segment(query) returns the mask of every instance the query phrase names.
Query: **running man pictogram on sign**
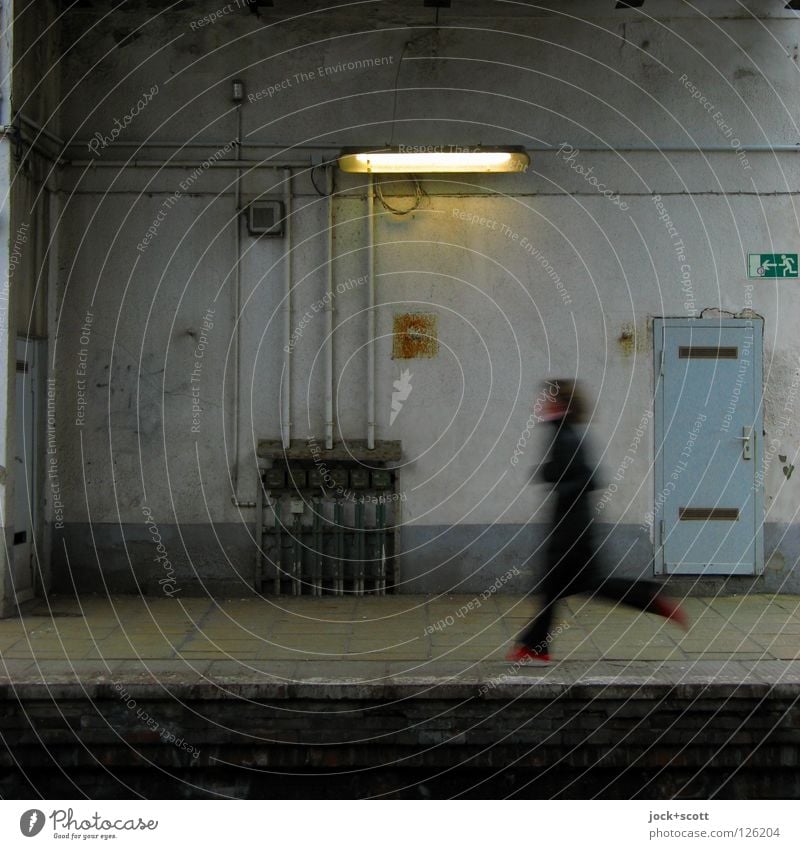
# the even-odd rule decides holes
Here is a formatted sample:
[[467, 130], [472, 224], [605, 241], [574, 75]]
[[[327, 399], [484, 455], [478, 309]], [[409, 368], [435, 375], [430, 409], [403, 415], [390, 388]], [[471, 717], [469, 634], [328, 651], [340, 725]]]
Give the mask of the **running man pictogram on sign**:
[[748, 254], [748, 277], [779, 278], [798, 278], [798, 255], [794, 253], [786, 253], [772, 254]]

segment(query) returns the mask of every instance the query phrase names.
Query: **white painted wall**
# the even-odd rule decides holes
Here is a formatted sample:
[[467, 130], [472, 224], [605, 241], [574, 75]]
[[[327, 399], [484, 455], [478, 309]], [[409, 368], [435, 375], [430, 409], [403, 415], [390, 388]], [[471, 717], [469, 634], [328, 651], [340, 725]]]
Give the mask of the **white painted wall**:
[[[750, 3], [760, 17], [748, 17], [741, 4], [719, 1], [710, 20], [672, 3], [675, 16], [654, 21], [632, 11], [581, 21], [579, 4], [552, 4], [560, 13], [526, 18], [499, 4], [462, 4], [475, 15], [444, 14], [438, 32], [421, 4], [383, 4], [374, 18], [359, 9], [303, 17], [285, 24], [237, 11], [201, 28], [195, 24], [209, 3], [183, 12], [93, 19], [78, 9], [66, 19], [62, 41], [83, 40], [62, 62], [61, 133], [69, 140], [107, 134], [155, 84], [160, 90], [99, 160], [158, 159], [172, 150], [135, 150], [141, 140], [208, 142], [209, 147], [175, 152], [175, 158], [203, 160], [236, 134], [229, 81], [240, 76], [251, 95], [282, 82], [279, 92], [243, 105], [247, 142], [336, 148], [348, 144], [514, 143], [534, 147], [566, 143], [581, 151], [573, 158], [619, 195], [627, 210], [604, 198], [555, 151], [535, 153], [528, 174], [423, 181], [427, 196], [415, 214], [400, 218], [382, 212], [376, 224], [378, 313], [377, 384], [378, 439], [403, 439], [407, 522], [424, 525], [523, 523], [537, 513], [539, 495], [525, 480], [540, 451], [532, 445], [516, 469], [508, 463], [543, 376], [579, 374], [597, 396], [593, 438], [607, 473], [613, 474], [653, 396], [651, 317], [696, 314], [705, 307], [737, 312], [748, 306], [765, 317], [766, 430], [800, 370], [798, 283], [757, 281], [749, 299], [744, 259], [749, 250], [796, 250], [800, 153], [757, 152], [752, 146], [797, 143], [799, 22], [781, 3]], [[57, 326], [61, 476], [71, 496], [66, 522], [137, 523], [143, 498], [163, 523], [251, 523], [251, 513], [231, 505], [234, 207], [231, 169], [207, 170], [171, 209], [144, 252], [136, 249], [163, 204], [192, 169], [74, 167], [64, 170]], [[243, 413], [249, 437], [242, 446], [243, 497], [255, 491], [253, 439], [279, 437], [278, 393], [282, 358], [283, 240], [243, 238]], [[348, 439], [366, 436], [365, 285], [336, 298], [337, 427]], [[294, 323], [325, 291], [326, 205], [303, 172], [296, 177]], [[322, 312], [305, 330], [294, 354], [293, 436], [323, 435]], [[335, 284], [366, 273], [365, 186], [358, 176], [337, 175]], [[441, 346], [438, 358], [404, 363], [390, 359], [392, 315], [406, 310], [437, 313]], [[604, 516], [638, 525], [653, 504], [649, 448], [640, 451]], [[769, 521], [794, 522], [797, 500], [794, 485], [773, 462], [766, 491]], [[202, 365], [202, 432], [191, 433], [191, 376], [203, 313], [216, 311]], [[688, 312], [672, 240], [652, 200], [659, 194], [685, 244], [693, 301]], [[244, 199], [283, 192], [281, 171], [256, 170], [244, 176]], [[389, 427], [392, 384], [403, 366], [413, 371], [413, 391], [393, 426]], [[364, 58], [383, 59], [377, 69], [337, 72], [301, 82], [297, 74]], [[86, 425], [76, 427], [79, 349], [88, 351]], [[570, 303], [566, 304], [541, 265], [519, 244], [526, 238], [559, 275]], [[686, 152], [592, 152], [592, 148], [643, 148], [657, 145]], [[796, 457], [798, 434], [794, 425], [782, 435], [783, 453]], [[747, 147], [747, 169], [735, 154], [722, 123]], [[88, 346], [78, 338], [87, 310], [94, 316]], [[70, 148], [73, 159], [92, 158], [85, 145]], [[707, 112], [687, 82], [714, 104]], [[634, 345], [619, 341], [633, 327]], [[306, 160], [308, 150], [283, 155]]]

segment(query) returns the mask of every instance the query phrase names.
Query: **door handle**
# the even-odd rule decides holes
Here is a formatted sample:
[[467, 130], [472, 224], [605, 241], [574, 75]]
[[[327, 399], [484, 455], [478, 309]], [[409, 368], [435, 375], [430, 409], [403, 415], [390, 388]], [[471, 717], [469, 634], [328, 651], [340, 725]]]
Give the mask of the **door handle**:
[[743, 435], [735, 438], [743, 441], [742, 452], [742, 459], [748, 460], [752, 459], [752, 444], [751, 440], [753, 435], [751, 427], [743, 427]]

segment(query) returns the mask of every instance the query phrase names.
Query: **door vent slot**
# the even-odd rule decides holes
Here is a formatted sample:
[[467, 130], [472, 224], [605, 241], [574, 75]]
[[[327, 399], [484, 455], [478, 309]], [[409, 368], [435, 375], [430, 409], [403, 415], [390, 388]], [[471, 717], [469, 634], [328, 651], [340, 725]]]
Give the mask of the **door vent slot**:
[[719, 508], [693, 507], [680, 507], [678, 513], [680, 521], [705, 521], [710, 520], [733, 521], [738, 521], [739, 517], [739, 509], [727, 507]]
[[738, 359], [738, 346], [679, 346], [679, 359]]
[[19, 531], [14, 533], [13, 540], [13, 544], [18, 545], [23, 544], [27, 542], [27, 531]]

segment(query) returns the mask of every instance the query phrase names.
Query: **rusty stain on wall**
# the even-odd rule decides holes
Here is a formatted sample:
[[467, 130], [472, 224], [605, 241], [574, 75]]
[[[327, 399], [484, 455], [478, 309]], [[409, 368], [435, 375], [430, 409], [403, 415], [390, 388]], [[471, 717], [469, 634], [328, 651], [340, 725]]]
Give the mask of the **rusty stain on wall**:
[[635, 351], [636, 337], [636, 333], [635, 326], [631, 323], [624, 323], [622, 329], [617, 341], [621, 351], [625, 356], [629, 356]]
[[625, 356], [629, 356], [635, 353], [647, 353], [650, 349], [650, 344], [649, 334], [647, 328], [637, 329], [635, 323], [631, 322], [624, 322], [619, 335], [616, 340], [621, 353]]
[[437, 322], [437, 315], [428, 313], [404, 313], [394, 315], [393, 328], [393, 359], [432, 358], [438, 353]]

